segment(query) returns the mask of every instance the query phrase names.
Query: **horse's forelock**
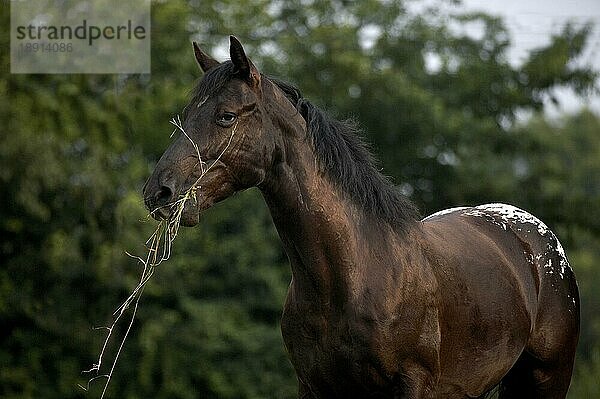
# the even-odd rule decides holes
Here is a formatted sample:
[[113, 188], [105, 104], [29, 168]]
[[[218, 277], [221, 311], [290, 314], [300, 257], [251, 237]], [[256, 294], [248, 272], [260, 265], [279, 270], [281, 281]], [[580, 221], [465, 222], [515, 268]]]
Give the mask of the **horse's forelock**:
[[196, 107], [199, 103], [203, 102], [210, 97], [221, 91], [224, 87], [234, 76], [234, 68], [231, 61], [226, 61], [205, 73], [191, 92], [189, 106], [187, 107]]

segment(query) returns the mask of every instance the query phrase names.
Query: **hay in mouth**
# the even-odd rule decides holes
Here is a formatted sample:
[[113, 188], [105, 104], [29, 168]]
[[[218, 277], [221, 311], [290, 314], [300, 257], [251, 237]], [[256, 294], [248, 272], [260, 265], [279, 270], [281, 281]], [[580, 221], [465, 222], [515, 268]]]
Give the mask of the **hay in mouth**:
[[[156, 215], [164, 216], [159, 221], [157, 226], [145, 243], [147, 250], [145, 258], [126, 252], [128, 256], [136, 260], [143, 266], [141, 275], [137, 285], [130, 294], [112, 314], [113, 319], [110, 326], [95, 327], [94, 330], [107, 330], [107, 335], [104, 341], [97, 362], [89, 369], [82, 372], [96, 375], [88, 379], [86, 386], [78, 385], [82, 389], [87, 391], [94, 380], [105, 379], [105, 383], [100, 398], [104, 398], [124, 345], [134, 323], [138, 307], [144, 288], [154, 274], [157, 267], [163, 262], [170, 258], [173, 243], [178, 234], [186, 204], [190, 199], [197, 205], [197, 190], [201, 188], [202, 179], [221, 159], [221, 158], [230, 147], [237, 128], [238, 122], [233, 125], [231, 134], [226, 145], [215, 160], [207, 166], [202, 160], [198, 146], [186, 132], [179, 116], [171, 119], [170, 123], [176, 126], [171, 135], [172, 136], [179, 130], [192, 144], [198, 158], [198, 165], [201, 173], [194, 183], [174, 201], [151, 211], [148, 216], [148, 220]], [[108, 372], [104, 372], [103, 365], [109, 344], [113, 341], [115, 331], [126, 311], [132, 307], [132, 312]]]

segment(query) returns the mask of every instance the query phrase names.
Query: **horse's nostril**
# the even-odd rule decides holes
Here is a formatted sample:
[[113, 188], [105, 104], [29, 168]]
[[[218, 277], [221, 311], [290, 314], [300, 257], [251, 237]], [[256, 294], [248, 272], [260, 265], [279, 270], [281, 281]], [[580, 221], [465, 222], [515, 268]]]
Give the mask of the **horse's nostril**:
[[155, 201], [158, 206], [162, 206], [166, 204], [171, 200], [173, 195], [173, 191], [170, 187], [166, 186], [161, 186], [159, 190], [156, 192], [154, 197]]

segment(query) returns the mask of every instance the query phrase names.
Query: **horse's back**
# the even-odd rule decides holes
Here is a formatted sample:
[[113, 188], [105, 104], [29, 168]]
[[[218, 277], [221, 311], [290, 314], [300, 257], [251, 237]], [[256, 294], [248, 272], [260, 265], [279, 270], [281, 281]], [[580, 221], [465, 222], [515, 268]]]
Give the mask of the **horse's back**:
[[[486, 391], [508, 372], [524, 351], [540, 361], [561, 361], [571, 363], [578, 335], [579, 313], [579, 300], [575, 280], [563, 250], [555, 235], [538, 219], [526, 212], [512, 206], [500, 204], [490, 204], [476, 207], [462, 207], [439, 212], [424, 219], [423, 224], [433, 271], [437, 275], [440, 292], [442, 344], [440, 358], [442, 365], [442, 380], [460, 380], [468, 394], [476, 396]], [[483, 372], [474, 373], [456, 368], [456, 364], [466, 364]]]

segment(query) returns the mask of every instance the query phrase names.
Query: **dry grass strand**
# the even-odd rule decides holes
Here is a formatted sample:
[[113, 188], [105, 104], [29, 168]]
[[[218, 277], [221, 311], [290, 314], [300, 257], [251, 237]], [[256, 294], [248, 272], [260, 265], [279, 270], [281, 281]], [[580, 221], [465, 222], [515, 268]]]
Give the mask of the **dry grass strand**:
[[[192, 199], [196, 202], [196, 192], [201, 186], [202, 179], [222, 157], [230, 147], [237, 128], [237, 121], [233, 126], [231, 134], [226, 145], [215, 160], [207, 168], [202, 160], [198, 146], [186, 132], [179, 116], [171, 119], [170, 123], [176, 127], [171, 135], [172, 137], [178, 130], [191, 142], [197, 155], [201, 173], [197, 180], [176, 200], [150, 212], [149, 217], [162, 208], [168, 208], [170, 212], [167, 219], [160, 220], [156, 228], [145, 243], [147, 250], [145, 258], [126, 252], [128, 256], [138, 261], [143, 267], [139, 282], [131, 293], [117, 308], [113, 313], [113, 320], [110, 326], [95, 327], [94, 330], [106, 329], [108, 332], [97, 360], [90, 369], [83, 371], [83, 373], [94, 373], [98, 374], [88, 380], [86, 386], [78, 385], [81, 389], [88, 391], [92, 382], [102, 378], [106, 379], [100, 399], [104, 399], [120, 355], [134, 322], [141, 297], [146, 285], [154, 274], [156, 267], [170, 258], [172, 245], [178, 234], [182, 215], [187, 201]], [[133, 308], [131, 316], [108, 373], [100, 374], [109, 344], [112, 342], [113, 334], [120, 321], [133, 303]]]

